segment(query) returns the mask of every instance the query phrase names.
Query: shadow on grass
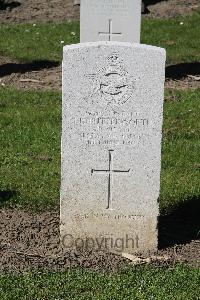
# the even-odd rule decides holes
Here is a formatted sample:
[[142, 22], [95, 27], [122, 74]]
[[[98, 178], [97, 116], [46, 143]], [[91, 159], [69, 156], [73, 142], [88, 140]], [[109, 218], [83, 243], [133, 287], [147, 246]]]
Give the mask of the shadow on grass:
[[195, 62], [193, 63], [182, 63], [174, 65], [167, 66], [166, 69], [166, 78], [176, 80], [181, 79], [185, 77], [187, 77], [187, 75], [200, 75], [200, 62]]
[[19, 195], [19, 193], [17, 191], [13, 190], [0, 190], [0, 206], [1, 206], [6, 202], [10, 200], [10, 199]]
[[148, 5], [152, 5], [156, 4], [160, 2], [167, 1], [165, 0], [142, 0], [143, 3], [148, 6]]
[[195, 196], [189, 199], [188, 199], [174, 210], [170, 215], [160, 216], [159, 221], [159, 247], [160, 249], [175, 245], [181, 244], [185, 244], [200, 237], [200, 196]]
[[43, 60], [39, 60], [41, 61], [35, 61], [28, 63], [7, 63], [0, 66], [0, 77], [4, 77], [5, 76], [10, 75], [13, 73], [20, 73], [22, 74], [28, 72], [34, 71], [38, 71], [43, 69], [47, 69], [59, 66], [60, 64], [59, 62], [53, 61]]
[[142, 0], [142, 5], [143, 3], [142, 8], [142, 14], [149, 14], [150, 12], [150, 10], [148, 8], [149, 5], [153, 5], [163, 1], [165, 0]]
[[3, 0], [0, 0], [0, 10], [7, 10], [7, 9], [11, 10], [21, 5], [21, 3], [17, 1], [11, 1], [7, 2]]

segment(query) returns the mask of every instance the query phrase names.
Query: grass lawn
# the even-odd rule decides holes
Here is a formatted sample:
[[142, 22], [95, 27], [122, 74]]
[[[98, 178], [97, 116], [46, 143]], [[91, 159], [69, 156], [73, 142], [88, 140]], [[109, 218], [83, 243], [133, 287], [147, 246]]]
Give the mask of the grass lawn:
[[120, 299], [141, 300], [149, 299], [160, 300], [172, 300], [177, 299], [198, 300], [200, 292], [200, 271], [196, 269], [191, 269], [184, 266], [178, 266], [172, 269], [147, 267], [127, 268], [119, 273], [107, 274], [103, 274], [91, 272], [84, 270], [75, 270], [62, 273], [47, 273], [43, 272], [31, 273], [27, 273], [19, 275], [4, 275], [0, 276], [0, 296], [1, 300], [16, 300], [20, 299], [27, 300], [47, 300], [51, 299], [56, 300], [78, 299], [92, 300], [96, 299], [101, 300], [107, 299], [114, 300]]
[[[0, 55], [8, 56], [19, 59], [23, 61], [44, 60], [48, 60], [61, 61], [62, 53], [62, 48], [64, 44], [79, 43], [79, 22], [73, 22], [71, 23], [64, 23], [58, 24], [54, 23], [46, 24], [37, 24], [34, 27], [32, 24], [12, 25], [0, 25]], [[147, 19], [143, 18], [142, 25], [142, 43], [160, 46], [166, 48], [167, 52], [167, 62], [169, 63], [192, 62], [200, 60], [200, 41], [199, 37], [200, 33], [200, 10], [193, 15], [168, 20], [154, 19]]]
[[34, 209], [44, 209], [52, 207], [59, 203], [60, 162], [61, 102], [61, 96], [59, 93], [49, 92], [38, 93], [30, 92], [23, 92], [12, 90], [0, 89], [1, 109], [1, 116], [0, 120], [2, 127], [1, 140], [1, 153], [0, 190], [9, 191], [11, 198], [7, 204], [18, 204], [23, 207], [28, 206]]
[[[61, 94], [57, 92], [36, 92], [30, 91], [26, 92], [5, 88], [0, 88], [1, 110], [1, 116], [0, 120], [2, 128], [1, 141], [1, 152], [0, 191], [8, 191], [8, 197], [4, 197], [0, 205], [7, 206], [11, 206], [15, 205], [23, 208], [28, 207], [34, 210], [45, 210], [49, 208], [53, 208], [59, 206], [60, 168], [60, 145], [61, 123]], [[161, 188], [160, 205], [162, 211], [166, 211], [187, 200], [198, 196], [200, 192], [199, 181], [199, 135], [200, 103], [199, 105], [200, 90], [197, 91], [177, 92], [175, 94], [176, 101], [170, 102], [165, 102], [164, 113], [164, 132], [162, 158]]]

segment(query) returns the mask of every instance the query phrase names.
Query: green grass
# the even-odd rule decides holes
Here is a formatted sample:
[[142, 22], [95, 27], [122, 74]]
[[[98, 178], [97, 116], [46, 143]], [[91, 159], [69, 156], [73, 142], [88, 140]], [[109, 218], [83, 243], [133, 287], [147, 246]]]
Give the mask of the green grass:
[[[165, 20], [160, 19], [158, 20], [155, 19], [143, 20], [142, 27], [142, 43], [159, 46], [165, 48], [167, 52], [167, 63], [175, 63], [192, 62], [196, 62], [200, 60], [200, 38], [199, 40], [200, 32], [200, 10], [192, 16], [188, 16]], [[182, 25], [179, 23], [183, 23]]]
[[196, 198], [200, 195], [200, 187], [199, 183], [200, 173], [200, 144], [199, 140], [200, 132], [200, 104], [199, 100], [200, 96], [200, 90], [195, 91], [188, 91], [184, 92], [178, 91], [175, 92], [176, 101], [172, 102], [166, 102], [164, 108], [164, 118], [162, 158], [161, 187], [161, 194], [160, 196], [161, 208], [168, 210], [188, 200]]
[[26, 92], [0, 89], [0, 95], [1, 103], [0, 107], [2, 111], [0, 121], [2, 126], [1, 137], [1, 153], [0, 190], [9, 191], [13, 197], [11, 203], [15, 204], [19, 204], [23, 206], [30, 206], [36, 209], [47, 209], [58, 204], [59, 194], [60, 170], [60, 134], [61, 116], [60, 112], [61, 102], [61, 96], [59, 93], [49, 92], [40, 93], [34, 92]]
[[[31, 25], [33, 24], [11, 25], [0, 25], [0, 55], [13, 57], [23, 61], [44, 60], [49, 59], [47, 60], [61, 61], [62, 57], [62, 47], [61, 40], [66, 44], [79, 43], [79, 22], [73, 22], [71, 23], [63, 23], [59, 24], [53, 23]], [[191, 16], [182, 17], [167, 20], [145, 19], [143, 17], [142, 26], [142, 42], [148, 44], [155, 45], [166, 48], [167, 52], [167, 62], [169, 63], [192, 62], [200, 60], [200, 41], [199, 37], [200, 33], [200, 11]], [[179, 24], [183, 21], [183, 25]]]
[[[12, 89], [0, 88], [1, 110], [0, 121], [2, 126], [1, 141], [1, 150], [0, 191], [7, 191], [7, 195], [2, 200], [0, 205], [7, 206], [16, 206], [24, 208], [30, 208], [34, 210], [45, 210], [49, 208], [53, 208], [59, 205], [60, 169], [60, 144], [61, 122], [61, 94], [56, 92], [24, 92]], [[161, 186], [160, 205], [162, 211], [171, 209], [188, 200], [199, 196], [200, 192], [199, 181], [199, 135], [200, 103], [199, 105], [200, 90], [174, 93], [177, 101], [165, 103], [164, 116], [164, 132], [162, 158]]]
[[[63, 23], [59, 24], [53, 23], [41, 24], [37, 24], [34, 27], [32, 24], [10, 25], [0, 25], [0, 55], [16, 58], [22, 61], [46, 60], [61, 61], [62, 57], [62, 53], [63, 45], [77, 43], [79, 40], [79, 22], [74, 22], [72, 23]], [[62, 40], [65, 44], [61, 44]]]
[[192, 300], [199, 299], [200, 289], [200, 275], [199, 270], [181, 266], [172, 269], [162, 268], [149, 268], [145, 267], [129, 268], [124, 270], [119, 273], [107, 274], [96, 273], [83, 270], [73, 270], [62, 273], [49, 273], [45, 272], [29, 273], [18, 275], [0, 275], [0, 296], [1, 300], [16, 300], [21, 299], [26, 300], [65, 300], [69, 299], [78, 300], [95, 300], [93, 299], [103, 300], [107, 299], [114, 300], [120, 299], [141, 300], [150, 299], [159, 300], [172, 300], [176, 299], [183, 300], [183, 299]]

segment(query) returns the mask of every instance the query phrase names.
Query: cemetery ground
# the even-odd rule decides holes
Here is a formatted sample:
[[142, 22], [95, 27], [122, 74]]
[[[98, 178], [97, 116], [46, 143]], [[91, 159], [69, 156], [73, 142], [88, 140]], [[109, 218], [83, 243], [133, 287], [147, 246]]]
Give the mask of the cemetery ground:
[[[61, 22], [67, 19], [74, 20], [79, 18], [79, 6], [73, 6], [73, 0], [42, 0], [44, 1], [36, 0], [6, 0], [4, 4], [0, 2], [0, 17], [1, 23], [11, 23], [54, 22]], [[172, 18], [176, 16], [190, 15], [199, 8], [199, 0], [170, 0], [166, 1], [158, 0], [142, 0], [147, 6], [145, 10], [145, 17], [150, 18]]]
[[[4, 25], [0, 26], [0, 34], [1, 38], [0, 45], [0, 60], [1, 84], [24, 89], [61, 89], [61, 67], [60, 63], [62, 54], [62, 48], [64, 44], [75, 43], [79, 41], [79, 22], [65, 22], [63, 23], [41, 23]], [[155, 45], [166, 48], [167, 52], [166, 87], [184, 89], [200, 87], [200, 83], [195, 76], [199, 74], [200, 49], [199, 32], [199, 10], [191, 16], [184, 16], [173, 19], [148, 19], [144, 18], [142, 24], [142, 43]], [[48, 47], [45, 46], [48, 42]]]
[[200, 59], [200, 43], [199, 36], [200, 12], [196, 11], [191, 16], [178, 16], [173, 19], [143, 18], [142, 42], [167, 48], [166, 86], [164, 112], [160, 206], [159, 231], [159, 250], [149, 263], [135, 266], [133, 262], [114, 254], [100, 252], [89, 252], [62, 250], [59, 245], [59, 198], [60, 176], [61, 88], [61, 69], [60, 64], [63, 44], [77, 43], [79, 39], [79, 25], [77, 21], [60, 23], [37, 23], [16, 25], [11, 22], [0, 26], [0, 63], [1, 159], [0, 192], [1, 254], [0, 299], [9, 299], [199, 299], [199, 267], [200, 251], [199, 236], [200, 232], [199, 219], [199, 172], [200, 168], [199, 155], [200, 83], [199, 79]]

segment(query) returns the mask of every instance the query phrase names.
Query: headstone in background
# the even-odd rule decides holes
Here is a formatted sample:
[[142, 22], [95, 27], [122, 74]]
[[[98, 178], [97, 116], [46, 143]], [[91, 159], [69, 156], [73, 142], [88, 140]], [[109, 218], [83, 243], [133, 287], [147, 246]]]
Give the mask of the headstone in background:
[[141, 14], [141, 0], [105, 0], [101, 1], [97, 0], [81, 0], [80, 30], [80, 39], [81, 43], [85, 42], [106, 41], [110, 41], [131, 42], [140, 43]]
[[87, 248], [88, 244], [96, 249], [104, 249], [129, 253], [153, 251], [157, 249], [157, 227], [158, 205], [157, 200], [159, 196], [161, 159], [161, 141], [164, 89], [165, 55], [164, 49], [151, 46], [116, 42], [99, 42], [73, 45], [64, 47], [63, 67], [62, 140], [62, 171], [61, 194], [61, 235], [63, 243], [66, 247], [80, 244]]

